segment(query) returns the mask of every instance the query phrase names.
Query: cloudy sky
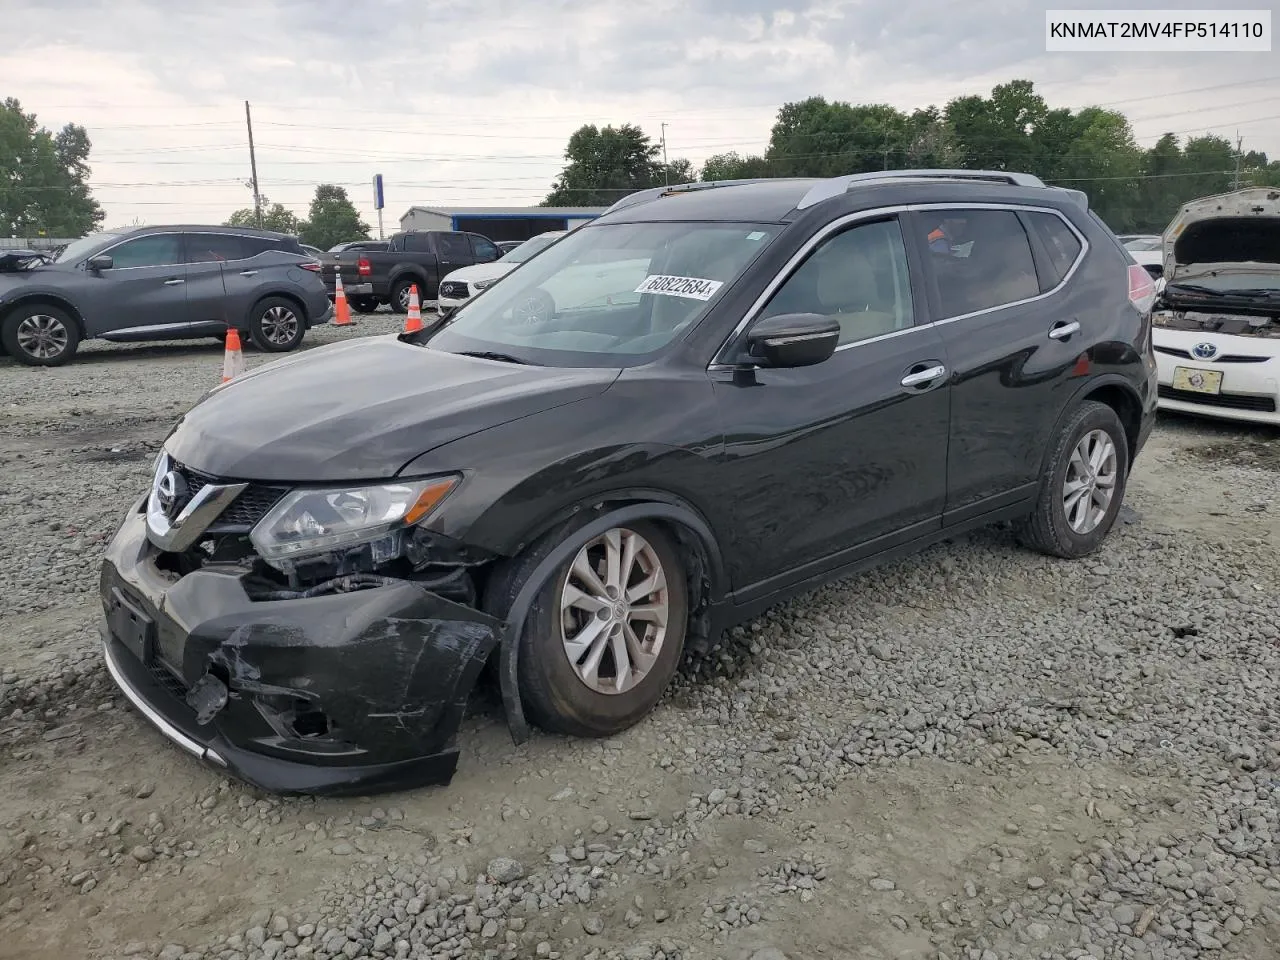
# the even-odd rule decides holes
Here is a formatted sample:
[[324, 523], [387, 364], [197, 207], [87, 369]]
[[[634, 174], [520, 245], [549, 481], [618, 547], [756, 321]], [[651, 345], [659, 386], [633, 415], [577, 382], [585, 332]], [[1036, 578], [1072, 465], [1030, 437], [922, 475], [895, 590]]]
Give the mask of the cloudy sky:
[[[911, 109], [1019, 78], [1032, 79], [1052, 106], [1110, 105], [1130, 116], [1140, 144], [1150, 145], [1163, 133], [1243, 135], [1245, 147], [1280, 156], [1280, 57], [1275, 54], [1045, 53], [1045, 5], [1013, 0], [970, 0], [961, 4], [912, 0], [523, 0], [223, 0], [198, 7], [183, 0], [50, 0], [42, 4], [5, 0], [0, 95], [15, 96], [49, 128], [80, 122], [91, 132], [94, 191], [107, 212], [107, 227], [131, 223], [219, 222], [251, 201], [244, 101], [251, 100], [261, 191], [302, 214], [317, 182], [345, 184], [370, 223], [375, 223], [369, 181], [379, 171], [386, 180], [388, 234], [410, 204], [517, 205], [539, 202], [560, 168], [565, 140], [581, 123], [636, 123], [658, 140], [665, 121], [670, 154], [700, 162], [714, 152], [761, 152], [779, 104], [811, 95]], [[1208, 3], [1077, 2], [1052, 3], [1052, 8], [1204, 8]], [[1231, 6], [1270, 9], [1276, 3], [1243, 0]]]

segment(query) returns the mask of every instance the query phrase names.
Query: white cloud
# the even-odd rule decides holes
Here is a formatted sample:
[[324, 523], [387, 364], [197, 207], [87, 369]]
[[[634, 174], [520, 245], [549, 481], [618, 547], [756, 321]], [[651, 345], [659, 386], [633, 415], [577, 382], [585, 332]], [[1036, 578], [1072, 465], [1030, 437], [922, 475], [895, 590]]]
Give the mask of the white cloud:
[[[376, 171], [386, 176], [389, 228], [411, 203], [524, 204], [541, 200], [558, 171], [566, 138], [581, 123], [638, 123], [655, 138], [666, 120], [670, 153], [699, 162], [715, 152], [763, 150], [778, 105], [813, 94], [857, 102], [887, 102], [904, 109], [935, 104], [1017, 77], [1031, 78], [1054, 107], [1112, 102], [1132, 118], [1139, 141], [1149, 145], [1164, 131], [1242, 133], [1246, 146], [1280, 156], [1280, 67], [1272, 55], [1045, 55], [1042, 6], [999, 0], [944, 5], [924, 0], [652, 0], [647, 4], [609, 0], [417, 0], [276, 0], [271, 5], [229, 0], [203, 9], [153, 0], [65, 1], [53, 16], [46, 5], [16, 4], [5, 12], [7, 45], [0, 58], [5, 90], [51, 128], [73, 120], [91, 130], [95, 191], [110, 222], [219, 221], [250, 200], [243, 100], [252, 100], [262, 192], [302, 213], [317, 182], [342, 182], [373, 223], [369, 181]], [[1174, 97], [1172, 92], [1216, 86], [1220, 88]], [[1077, 0], [1071, 6], [1116, 6]]]

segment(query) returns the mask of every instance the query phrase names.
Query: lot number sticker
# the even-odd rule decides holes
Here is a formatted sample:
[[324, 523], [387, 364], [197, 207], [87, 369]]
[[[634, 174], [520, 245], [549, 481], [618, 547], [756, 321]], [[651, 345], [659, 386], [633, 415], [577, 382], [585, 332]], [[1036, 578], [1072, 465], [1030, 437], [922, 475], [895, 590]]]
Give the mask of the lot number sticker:
[[704, 301], [709, 300], [723, 284], [721, 281], [688, 277], [661, 275], [650, 275], [636, 288], [635, 293], [672, 296]]

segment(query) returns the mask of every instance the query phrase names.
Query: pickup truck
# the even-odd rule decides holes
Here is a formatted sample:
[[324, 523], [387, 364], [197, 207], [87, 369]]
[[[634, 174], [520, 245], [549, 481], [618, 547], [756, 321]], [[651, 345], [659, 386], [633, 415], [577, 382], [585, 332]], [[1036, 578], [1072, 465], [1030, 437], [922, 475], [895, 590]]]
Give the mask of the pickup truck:
[[396, 313], [407, 313], [411, 286], [416, 284], [423, 304], [436, 302], [441, 278], [459, 268], [498, 260], [501, 254], [494, 243], [479, 234], [450, 231], [408, 231], [394, 234], [387, 243], [386, 249], [346, 249], [325, 254], [321, 274], [331, 299], [334, 295], [336, 272], [341, 271], [344, 290], [350, 304], [357, 312], [371, 312], [380, 304], [388, 302]]

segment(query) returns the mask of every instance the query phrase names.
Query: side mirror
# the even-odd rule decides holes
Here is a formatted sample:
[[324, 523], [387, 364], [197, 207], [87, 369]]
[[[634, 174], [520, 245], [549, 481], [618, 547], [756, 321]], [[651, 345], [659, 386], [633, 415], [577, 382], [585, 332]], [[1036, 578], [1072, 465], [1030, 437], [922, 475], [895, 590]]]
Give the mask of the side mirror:
[[94, 272], [99, 272], [105, 270], [109, 270], [113, 268], [113, 258], [108, 255], [99, 255], [90, 258], [87, 262], [87, 268]]
[[838, 321], [818, 314], [798, 313], [773, 316], [759, 321], [749, 331], [747, 337], [747, 350], [751, 359], [763, 366], [778, 368], [800, 367], [821, 363], [831, 357], [838, 343], [841, 330]]

